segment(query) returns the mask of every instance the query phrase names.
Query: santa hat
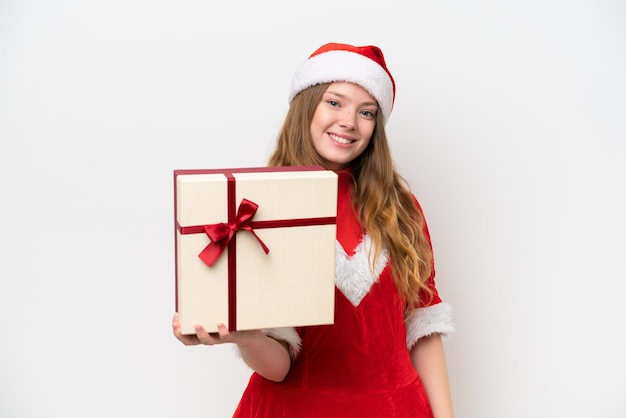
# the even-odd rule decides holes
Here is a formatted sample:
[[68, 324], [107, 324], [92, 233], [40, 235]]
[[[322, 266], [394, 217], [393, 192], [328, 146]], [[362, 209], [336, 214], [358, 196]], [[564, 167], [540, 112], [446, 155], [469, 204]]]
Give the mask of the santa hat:
[[351, 82], [359, 85], [369, 92], [377, 101], [385, 122], [389, 119], [393, 107], [395, 96], [395, 81], [386, 66], [382, 51], [377, 46], [355, 46], [337, 43], [329, 43], [320, 47], [305, 61], [298, 67], [292, 80], [289, 97], [289, 104], [299, 92], [315, 85], [329, 82], [340, 81]]

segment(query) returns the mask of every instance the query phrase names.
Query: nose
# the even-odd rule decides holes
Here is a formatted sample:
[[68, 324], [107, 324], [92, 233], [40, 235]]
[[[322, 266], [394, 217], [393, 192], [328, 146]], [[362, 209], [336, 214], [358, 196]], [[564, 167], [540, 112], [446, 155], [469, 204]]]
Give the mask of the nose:
[[351, 130], [355, 129], [356, 125], [356, 118], [357, 116], [355, 112], [346, 109], [342, 113], [341, 111], [341, 116], [339, 122], [340, 127], [347, 130]]

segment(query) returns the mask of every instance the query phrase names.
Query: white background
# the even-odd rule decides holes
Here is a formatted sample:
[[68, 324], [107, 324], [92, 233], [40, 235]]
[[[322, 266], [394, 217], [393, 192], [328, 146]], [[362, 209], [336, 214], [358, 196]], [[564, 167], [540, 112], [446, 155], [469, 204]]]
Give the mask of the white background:
[[396, 161], [424, 207], [435, 244], [439, 292], [454, 308], [457, 333], [445, 341], [456, 412], [458, 418], [581, 417], [623, 418], [626, 414], [626, 305], [623, 294], [626, 275], [626, 7], [622, 1], [398, 1], [234, 2], [119, 0], [98, 1], [0, 0], [0, 143], [2, 246], [0, 253], [0, 415], [4, 418], [81, 417], [229, 417], [250, 375], [230, 347], [183, 347], [171, 334], [170, 322], [174, 307], [172, 169], [264, 165], [285, 112], [289, 82], [294, 68], [321, 44], [330, 41], [381, 46], [398, 86], [396, 107], [387, 126]]

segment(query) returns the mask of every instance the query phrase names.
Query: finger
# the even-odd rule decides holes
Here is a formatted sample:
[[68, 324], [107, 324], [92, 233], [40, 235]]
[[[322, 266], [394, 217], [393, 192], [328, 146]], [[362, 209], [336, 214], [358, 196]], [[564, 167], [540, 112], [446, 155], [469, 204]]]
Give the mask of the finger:
[[173, 317], [172, 320], [172, 327], [175, 331], [180, 329], [180, 323], [178, 319], [178, 313], [176, 312]]
[[218, 335], [221, 341], [228, 342], [232, 341], [234, 334], [231, 334], [226, 326], [222, 323], [218, 323], [217, 326], [218, 331]]
[[177, 337], [184, 345], [188, 346], [201, 344], [201, 342], [197, 337], [196, 335], [182, 335], [178, 334]]
[[185, 345], [197, 345], [201, 343], [195, 335], [183, 335], [181, 332], [181, 327], [180, 323], [178, 319], [178, 313], [175, 313], [172, 322], [172, 328], [174, 336], [179, 340]]
[[196, 336], [200, 343], [207, 345], [213, 345], [222, 343], [221, 338], [220, 340], [219, 334], [213, 333], [208, 333], [203, 325], [199, 324], [195, 325]]
[[175, 313], [172, 319], [172, 320], [171, 324], [174, 335], [178, 338], [181, 336], [180, 327], [181, 329], [180, 323], [178, 320], [178, 313]]

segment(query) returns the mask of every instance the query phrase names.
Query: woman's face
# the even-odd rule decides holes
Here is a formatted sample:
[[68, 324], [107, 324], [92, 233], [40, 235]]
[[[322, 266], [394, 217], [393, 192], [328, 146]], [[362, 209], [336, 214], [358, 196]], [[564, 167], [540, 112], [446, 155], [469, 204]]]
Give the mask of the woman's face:
[[311, 124], [311, 133], [314, 147], [324, 161], [325, 168], [335, 170], [346, 168], [367, 148], [375, 126], [378, 107], [376, 100], [364, 89], [356, 84], [345, 82], [334, 82], [329, 85], [315, 111]]

